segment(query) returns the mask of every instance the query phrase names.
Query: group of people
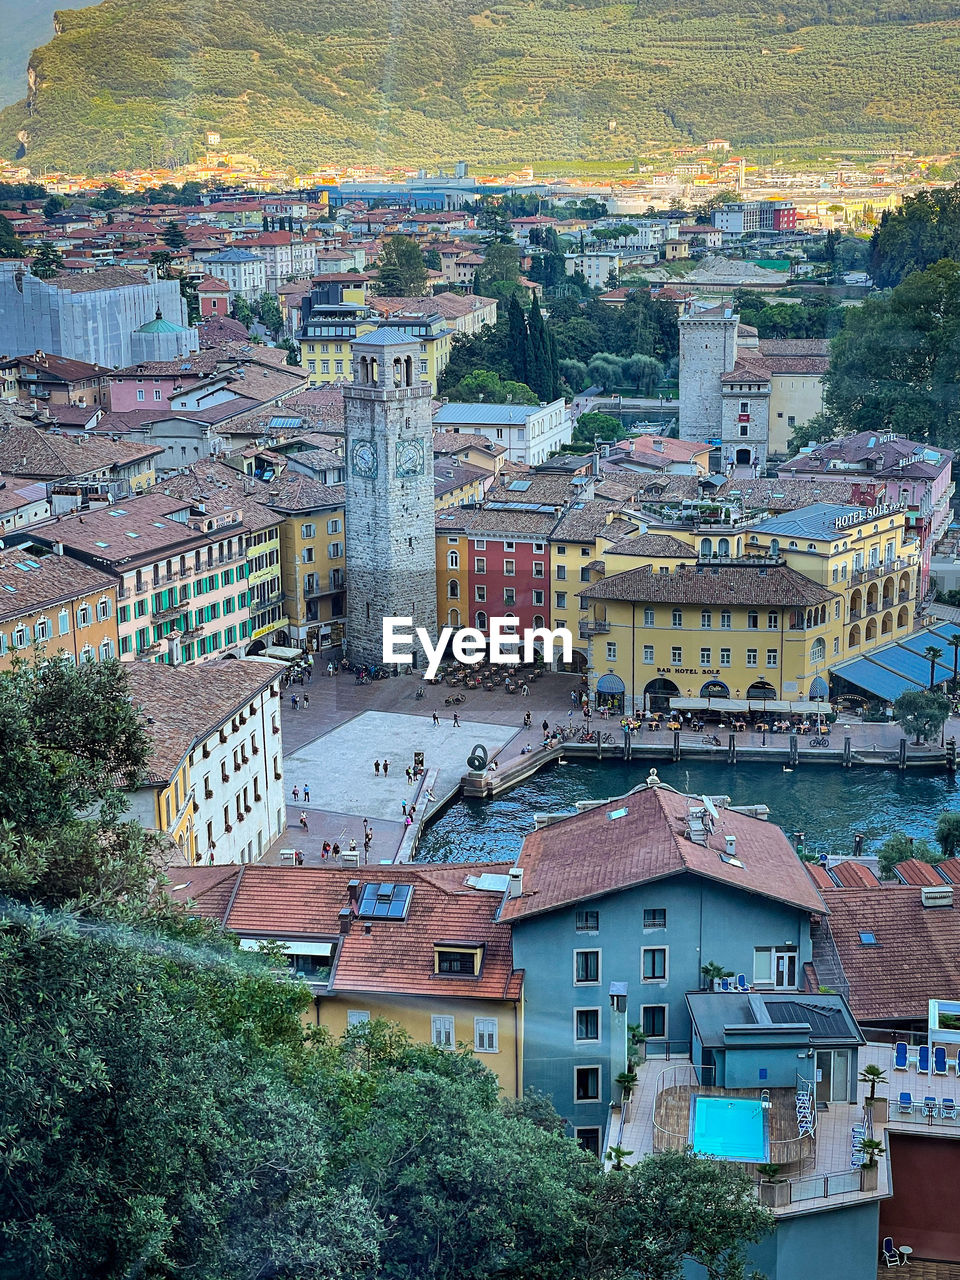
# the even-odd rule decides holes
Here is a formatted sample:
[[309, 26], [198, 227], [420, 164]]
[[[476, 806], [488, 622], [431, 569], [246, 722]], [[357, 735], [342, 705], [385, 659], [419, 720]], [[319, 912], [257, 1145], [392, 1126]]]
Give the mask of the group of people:
[[303, 709], [309, 709], [309, 695], [305, 691], [302, 695], [292, 691], [290, 696], [291, 706], [291, 710], [299, 710], [302, 702]]

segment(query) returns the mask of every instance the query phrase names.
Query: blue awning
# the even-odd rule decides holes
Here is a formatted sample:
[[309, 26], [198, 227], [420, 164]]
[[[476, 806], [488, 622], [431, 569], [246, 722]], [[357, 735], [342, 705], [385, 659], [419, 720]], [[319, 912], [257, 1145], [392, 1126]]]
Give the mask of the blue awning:
[[605, 674], [598, 679], [597, 686], [598, 693], [613, 694], [621, 694], [625, 692], [625, 685], [622, 679], [614, 674]]
[[833, 674], [844, 679], [871, 694], [886, 701], [893, 702], [904, 692], [918, 690], [921, 686], [877, 664], [867, 657], [851, 659], [832, 668]]

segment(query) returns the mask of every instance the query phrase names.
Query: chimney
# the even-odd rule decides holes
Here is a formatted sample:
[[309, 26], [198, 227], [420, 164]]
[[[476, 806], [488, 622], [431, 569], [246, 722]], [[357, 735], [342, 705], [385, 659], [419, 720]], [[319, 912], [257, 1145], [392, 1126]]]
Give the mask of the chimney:
[[508, 897], [512, 899], [522, 897], [523, 869], [518, 867], [512, 867], [508, 874]]
[[731, 858], [736, 858], [736, 836], [732, 834], [725, 835], [725, 851], [727, 856]]
[[62, 557], [64, 553], [64, 545], [62, 541], [54, 541], [52, 548], [55, 554]]
[[357, 880], [351, 880], [347, 886], [349, 903], [354, 907], [358, 905], [360, 882]]
[[340, 935], [345, 936], [350, 932], [353, 916], [353, 911], [349, 908], [343, 908], [338, 912], [339, 930]]

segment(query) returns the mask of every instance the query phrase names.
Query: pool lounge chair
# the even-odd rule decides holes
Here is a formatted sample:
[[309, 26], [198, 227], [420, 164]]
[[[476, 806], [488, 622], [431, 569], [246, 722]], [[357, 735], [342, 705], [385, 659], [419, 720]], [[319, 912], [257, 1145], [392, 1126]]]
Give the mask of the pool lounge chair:
[[957, 1102], [953, 1099], [944, 1097], [940, 1103], [940, 1115], [942, 1119], [958, 1119], [958, 1114]]
[[885, 1237], [882, 1243], [882, 1255], [887, 1267], [901, 1265], [901, 1254], [894, 1248], [893, 1237]]
[[[908, 1069], [908, 1045], [904, 1042], [898, 1042], [895, 1046], [894, 1069], [905, 1071]], [[957, 1056], [960, 1057], [960, 1051]]]
[[933, 1075], [947, 1075], [948, 1071], [947, 1063], [946, 1048], [937, 1045], [934, 1049]]
[[728, 993], [732, 992], [736, 989], [729, 978], [724, 977], [720, 981], [720, 988], [722, 992]]
[[740, 993], [750, 993], [750, 986], [745, 975], [743, 973], [736, 975], [736, 990]]
[[938, 1118], [939, 1114], [939, 1102], [934, 1096], [926, 1095], [923, 1100], [921, 1109], [922, 1117]]
[[930, 1055], [928, 1046], [920, 1046], [918, 1050], [917, 1071], [922, 1074], [929, 1074], [930, 1068]]
[[898, 1112], [901, 1114], [907, 1114], [912, 1115], [914, 1107], [914, 1103], [911, 1092], [901, 1091], [899, 1095], [898, 1104]]

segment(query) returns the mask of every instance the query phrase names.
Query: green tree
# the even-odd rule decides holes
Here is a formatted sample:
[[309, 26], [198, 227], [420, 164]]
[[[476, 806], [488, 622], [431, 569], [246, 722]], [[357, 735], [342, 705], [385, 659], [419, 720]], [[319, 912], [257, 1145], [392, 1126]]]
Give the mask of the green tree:
[[56, 276], [63, 266], [63, 258], [58, 248], [47, 241], [42, 241], [33, 259], [31, 266], [31, 271], [34, 276], [46, 280]]
[[176, 250], [183, 248], [186, 244], [186, 238], [183, 227], [180, 223], [170, 220], [164, 226], [161, 237], [166, 245], [171, 249]]
[[529, 338], [526, 318], [520, 305], [519, 298], [515, 295], [510, 298], [507, 310], [508, 340], [514, 373], [519, 381], [524, 381], [527, 376], [527, 351]]
[[528, 322], [528, 344], [526, 350], [526, 368], [528, 385], [535, 391], [541, 400], [548, 401], [553, 400], [555, 390], [559, 383], [559, 373], [555, 350], [545, 324], [536, 294], [532, 298]]
[[894, 717], [906, 734], [915, 734], [915, 746], [927, 741], [940, 733], [950, 714], [951, 709], [950, 700], [943, 693], [916, 690], [902, 693], [896, 700], [893, 706]]
[[884, 841], [877, 851], [879, 873], [882, 879], [889, 879], [893, 877], [893, 868], [900, 862], [914, 859], [932, 864], [941, 860], [943, 855], [934, 849], [926, 840], [913, 838], [901, 832], [895, 832]]
[[201, 318], [201, 311], [197, 284], [194, 278], [181, 272], [177, 274], [181, 298], [185, 301], [187, 308], [188, 324], [193, 325], [198, 324]]
[[378, 276], [376, 291], [380, 296], [422, 296], [426, 287], [426, 270], [422, 251], [412, 238], [401, 235], [394, 235], [389, 238], [381, 251], [377, 264]]
[[924, 648], [923, 654], [924, 658], [928, 660], [930, 666], [929, 683], [929, 689], [932, 693], [937, 685], [936, 676], [936, 668], [939, 661], [943, 654], [943, 650], [935, 645], [930, 645]]
[[579, 444], [588, 444], [592, 446], [598, 438], [609, 440], [618, 440], [622, 434], [622, 427], [620, 421], [615, 417], [599, 412], [594, 411], [580, 415], [572, 434], [572, 442]]
[[515, 245], [496, 240], [488, 246], [485, 252], [483, 265], [477, 270], [482, 291], [490, 296], [497, 296], [491, 291], [497, 283], [513, 284], [517, 282], [520, 272], [520, 251]]
[[255, 309], [258, 318], [275, 340], [283, 328], [284, 321], [278, 298], [265, 291], [258, 300]]
[[486, 238], [488, 243], [513, 243], [513, 230], [511, 224], [511, 215], [501, 202], [490, 199], [486, 201], [477, 216], [477, 226], [487, 233]]
[[483, 402], [490, 403], [504, 403], [511, 402], [520, 404], [533, 405], [538, 404], [538, 396], [525, 384], [515, 380], [502, 380], [497, 373], [485, 370], [475, 370], [449, 391], [449, 398], [456, 401], [471, 403]]
[[168, 278], [170, 268], [172, 261], [172, 255], [169, 250], [158, 250], [150, 254], [149, 263], [157, 268], [157, 273], [159, 278], [164, 279]]
[[42, 209], [44, 218], [49, 220], [64, 209], [67, 204], [66, 200], [61, 196], [57, 194], [52, 194], [45, 202]]
[[232, 317], [249, 329], [256, 317], [253, 309], [247, 301], [240, 294], [235, 294], [231, 304], [231, 313]]
[[935, 828], [934, 837], [938, 844], [944, 857], [955, 857], [960, 851], [960, 812], [953, 810], [948, 810], [940, 814]]
[[24, 247], [15, 234], [12, 225], [7, 218], [0, 214], [0, 258], [18, 258], [24, 255]]
[[424, 261], [426, 269], [439, 272], [442, 271], [442, 260], [439, 251], [433, 247], [424, 251]]

